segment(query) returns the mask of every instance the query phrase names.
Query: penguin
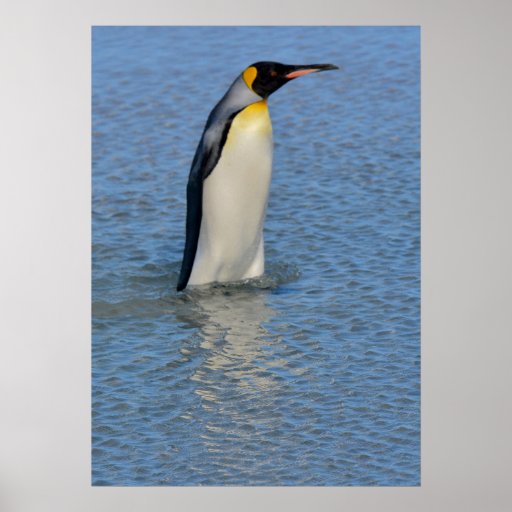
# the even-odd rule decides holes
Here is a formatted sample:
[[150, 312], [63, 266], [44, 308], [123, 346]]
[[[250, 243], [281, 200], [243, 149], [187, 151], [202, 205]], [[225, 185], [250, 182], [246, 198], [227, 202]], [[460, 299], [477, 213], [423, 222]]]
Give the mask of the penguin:
[[291, 80], [315, 72], [338, 69], [334, 64], [292, 65], [266, 61], [253, 63], [239, 75], [209, 115], [192, 163], [187, 186], [186, 238], [177, 291], [182, 291], [189, 285], [236, 281], [261, 276], [264, 272], [264, 253], [263, 228], [272, 171], [272, 127], [267, 105], [268, 97]]

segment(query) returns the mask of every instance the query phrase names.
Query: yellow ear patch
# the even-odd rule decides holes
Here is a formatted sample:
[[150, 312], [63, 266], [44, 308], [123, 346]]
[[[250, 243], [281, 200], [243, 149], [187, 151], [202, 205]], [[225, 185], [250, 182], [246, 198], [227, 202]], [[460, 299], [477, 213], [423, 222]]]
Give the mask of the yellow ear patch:
[[257, 75], [257, 70], [254, 66], [250, 66], [243, 72], [242, 77], [247, 86], [252, 90], [252, 85]]

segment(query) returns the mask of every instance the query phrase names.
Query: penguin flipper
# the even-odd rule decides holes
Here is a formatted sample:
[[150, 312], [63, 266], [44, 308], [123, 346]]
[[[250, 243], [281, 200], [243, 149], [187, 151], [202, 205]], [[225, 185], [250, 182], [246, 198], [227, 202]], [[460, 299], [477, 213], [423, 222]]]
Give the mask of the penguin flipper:
[[177, 286], [177, 291], [182, 291], [187, 285], [192, 271], [198, 244], [202, 215], [203, 175], [201, 171], [202, 163], [205, 159], [201, 154], [202, 144], [200, 144], [196, 153], [192, 166], [187, 187], [187, 204], [186, 227], [186, 238], [182, 264]]

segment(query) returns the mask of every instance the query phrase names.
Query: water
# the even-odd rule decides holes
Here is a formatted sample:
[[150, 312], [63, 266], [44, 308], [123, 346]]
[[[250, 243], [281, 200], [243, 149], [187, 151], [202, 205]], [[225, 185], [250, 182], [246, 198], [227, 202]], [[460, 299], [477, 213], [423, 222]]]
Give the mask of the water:
[[[98, 485], [420, 485], [420, 214], [419, 29], [403, 27], [202, 27], [102, 27], [93, 29], [93, 212], [92, 483]], [[175, 293], [184, 240], [185, 188], [192, 157], [208, 113], [240, 71], [258, 59], [294, 63], [332, 62], [343, 69], [300, 78], [279, 90], [269, 101], [275, 139], [274, 172], [265, 230], [268, 275], [253, 281]]]

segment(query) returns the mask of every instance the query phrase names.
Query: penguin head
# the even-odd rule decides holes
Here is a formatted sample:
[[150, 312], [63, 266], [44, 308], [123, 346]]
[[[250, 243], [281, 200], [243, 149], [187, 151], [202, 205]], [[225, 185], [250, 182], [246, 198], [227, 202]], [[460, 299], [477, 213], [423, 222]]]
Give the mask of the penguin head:
[[244, 70], [242, 77], [247, 86], [254, 92], [263, 98], [267, 98], [271, 94], [290, 81], [298, 77], [311, 73], [335, 69], [339, 69], [337, 66], [330, 64], [292, 65], [288, 65], [280, 63], [267, 61], [256, 62]]

